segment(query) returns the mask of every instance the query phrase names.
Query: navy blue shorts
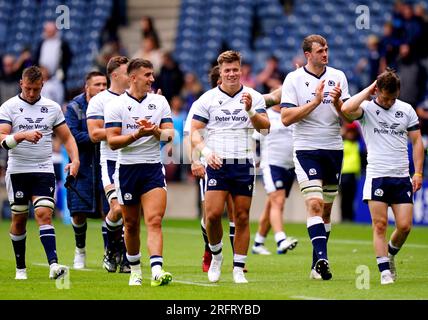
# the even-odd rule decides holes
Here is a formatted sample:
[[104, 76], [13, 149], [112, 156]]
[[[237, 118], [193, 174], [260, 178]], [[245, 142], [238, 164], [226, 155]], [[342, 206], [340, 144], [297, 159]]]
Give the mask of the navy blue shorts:
[[263, 177], [264, 187], [267, 193], [269, 194], [275, 191], [280, 190], [285, 190], [287, 198], [289, 194], [295, 178], [294, 168], [288, 169], [281, 167], [272, 165], [268, 165], [263, 168]]
[[363, 193], [363, 199], [366, 203], [370, 200], [378, 201], [383, 202], [388, 204], [413, 203], [413, 190], [412, 181], [410, 177], [380, 177], [376, 178], [366, 177]]
[[126, 165], [120, 164], [115, 180], [115, 184], [119, 203], [123, 205], [134, 205], [140, 203], [140, 196], [155, 188], [166, 188], [165, 173], [164, 166], [160, 163], [145, 163], [143, 164], [136, 164]]
[[39, 173], [28, 173], [6, 174], [6, 186], [8, 194], [8, 199], [11, 204], [24, 205], [28, 205], [28, 201], [32, 201], [32, 196], [43, 196], [53, 198], [54, 200], [56, 181], [54, 173]]
[[301, 183], [310, 180], [322, 180], [323, 185], [338, 185], [340, 181], [343, 156], [343, 150], [296, 150], [294, 156], [295, 170], [298, 182]]
[[222, 167], [220, 169], [216, 170], [207, 165], [206, 170], [206, 191], [214, 190], [227, 191], [233, 195], [240, 195], [252, 197], [254, 186], [255, 173], [253, 161], [248, 159], [224, 159]]

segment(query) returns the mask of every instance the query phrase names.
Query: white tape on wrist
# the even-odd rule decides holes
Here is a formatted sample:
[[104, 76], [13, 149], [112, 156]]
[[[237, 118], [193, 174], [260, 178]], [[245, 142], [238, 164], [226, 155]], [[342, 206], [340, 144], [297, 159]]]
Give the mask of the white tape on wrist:
[[247, 111], [248, 114], [250, 118], [254, 117], [257, 113], [253, 107], [251, 109]]
[[7, 135], [5, 139], [3, 140], [2, 144], [3, 148], [7, 149], [11, 149], [16, 147], [18, 144], [14, 137], [14, 135]]
[[205, 158], [209, 157], [207, 156], [212, 153], [212, 150], [206, 146], [201, 150], [201, 155], [205, 157]]

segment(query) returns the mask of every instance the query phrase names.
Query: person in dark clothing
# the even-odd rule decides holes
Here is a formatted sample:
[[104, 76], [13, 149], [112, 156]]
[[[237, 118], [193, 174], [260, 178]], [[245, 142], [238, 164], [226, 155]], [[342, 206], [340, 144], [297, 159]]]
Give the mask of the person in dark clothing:
[[[98, 71], [92, 71], [86, 75], [85, 92], [73, 98], [66, 108], [65, 119], [77, 143], [81, 168], [74, 182], [74, 189], [78, 190], [79, 195], [75, 190], [67, 190], [67, 203], [72, 219], [72, 223], [75, 235], [76, 247], [73, 269], [81, 269], [85, 268], [86, 253], [86, 242], [87, 218], [97, 218], [102, 217], [103, 206], [106, 213], [108, 210], [108, 204], [102, 187], [100, 162], [99, 143], [94, 144], [90, 139], [87, 126], [86, 113], [89, 100], [98, 93], [107, 88], [107, 79], [105, 75]], [[103, 229], [104, 247], [106, 247], [106, 242], [107, 230], [103, 221]]]

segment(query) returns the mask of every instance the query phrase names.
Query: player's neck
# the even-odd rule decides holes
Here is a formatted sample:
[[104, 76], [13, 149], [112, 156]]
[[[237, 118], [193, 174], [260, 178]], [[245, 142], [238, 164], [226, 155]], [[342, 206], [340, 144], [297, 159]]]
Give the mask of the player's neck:
[[124, 93], [126, 89], [121, 88], [121, 86], [116, 84], [112, 82], [111, 85], [108, 90], [113, 93], [119, 95], [123, 94]]
[[136, 88], [131, 87], [128, 91], [129, 95], [130, 95], [137, 100], [140, 101], [147, 95], [147, 92], [142, 90], [139, 90]]
[[306, 70], [315, 75], [318, 77], [319, 77], [325, 72], [326, 66], [316, 66], [312, 64], [309, 63], [305, 65]]
[[220, 86], [220, 89], [224, 92], [231, 96], [233, 96], [241, 89], [242, 85], [240, 82], [239, 83], [231, 85], [225, 85], [223, 82]]

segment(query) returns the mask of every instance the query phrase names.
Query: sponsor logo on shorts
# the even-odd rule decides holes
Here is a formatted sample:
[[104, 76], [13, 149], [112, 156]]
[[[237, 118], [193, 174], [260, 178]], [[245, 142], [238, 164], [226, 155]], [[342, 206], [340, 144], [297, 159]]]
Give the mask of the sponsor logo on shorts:
[[250, 191], [251, 191], [253, 187], [253, 185], [252, 184], [248, 185], [249, 192]]
[[309, 175], [312, 176], [316, 175], [317, 173], [317, 172], [315, 168], [311, 168], [310, 170], [309, 168]]
[[409, 190], [407, 193], [410, 199], [411, 195], [411, 192]]
[[217, 180], [215, 179], [210, 179], [208, 182], [208, 186], [216, 186], [217, 184]]
[[384, 191], [381, 189], [379, 188], [374, 191], [374, 195], [379, 196], [377, 197], [382, 197], [384, 195]]
[[23, 198], [24, 197], [24, 193], [22, 191], [18, 191], [15, 193], [15, 197], [18, 198]]
[[125, 193], [124, 195], [124, 199], [127, 200], [132, 200], [132, 194], [129, 193]]
[[275, 186], [278, 188], [279, 188], [283, 187], [284, 183], [282, 182], [284, 181], [278, 180], [275, 182]]

